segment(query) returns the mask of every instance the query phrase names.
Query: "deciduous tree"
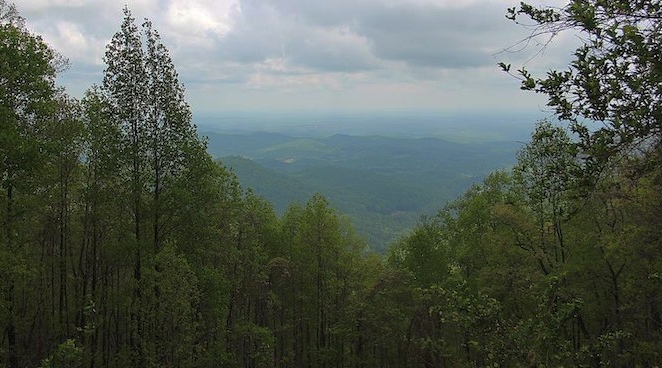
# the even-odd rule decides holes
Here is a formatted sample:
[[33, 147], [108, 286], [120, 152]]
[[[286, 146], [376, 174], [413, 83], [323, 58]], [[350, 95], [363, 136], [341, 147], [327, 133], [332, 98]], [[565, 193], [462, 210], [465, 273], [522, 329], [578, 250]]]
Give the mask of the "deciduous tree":
[[59, 59], [54, 51], [38, 36], [24, 28], [22, 19], [13, 6], [2, 0], [0, 4], [0, 194], [0, 220], [3, 230], [0, 236], [0, 251], [5, 256], [2, 261], [5, 272], [1, 282], [3, 312], [0, 318], [4, 325], [3, 345], [8, 352], [5, 363], [11, 368], [22, 366], [19, 349], [20, 334], [26, 332], [20, 328], [18, 316], [22, 309], [17, 292], [27, 277], [27, 253], [33, 234], [35, 216], [33, 194], [40, 185], [37, 180], [40, 169], [44, 163], [44, 125], [52, 116], [52, 106], [55, 93], [55, 78]]
[[[547, 7], [538, 8], [523, 2], [520, 6], [509, 9], [507, 17], [522, 24], [532, 21], [533, 35], [547, 35], [551, 37], [563, 31], [573, 31], [578, 33], [584, 42], [574, 53], [574, 57], [567, 70], [552, 70], [542, 77], [535, 76], [523, 68], [517, 72], [522, 79], [522, 88], [548, 95], [548, 105], [553, 108], [559, 118], [570, 122], [570, 127], [580, 137], [580, 144], [592, 173], [597, 175], [609, 159], [659, 149], [660, 143], [662, 112], [662, 63], [659, 56], [662, 51], [662, 4], [659, 0], [637, 1], [573, 0], [561, 8]], [[503, 69], [509, 71], [510, 65], [502, 64]]]

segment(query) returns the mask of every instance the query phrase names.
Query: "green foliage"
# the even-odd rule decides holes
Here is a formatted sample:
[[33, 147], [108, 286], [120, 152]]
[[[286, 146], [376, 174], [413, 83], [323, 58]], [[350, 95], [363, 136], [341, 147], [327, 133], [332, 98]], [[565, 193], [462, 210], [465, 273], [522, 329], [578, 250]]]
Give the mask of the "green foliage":
[[270, 288], [269, 300], [274, 318], [271, 327], [276, 339], [274, 362], [276, 367], [307, 365], [318, 367], [327, 366], [336, 362], [353, 359], [347, 350], [357, 338], [357, 332], [350, 316], [357, 312], [355, 303], [359, 302], [355, 294], [366, 274], [362, 272], [364, 243], [357, 238], [348, 224], [329, 204], [328, 200], [319, 194], [311, 196], [304, 206], [293, 204], [286, 212], [280, 224], [279, 248], [271, 250], [267, 269]]
[[195, 332], [199, 327], [196, 316], [200, 297], [197, 278], [190, 265], [183, 255], [179, 255], [172, 246], [166, 244], [160, 252], [156, 254], [151, 263], [145, 265], [144, 274], [141, 280], [141, 287], [144, 291], [140, 314], [148, 322], [145, 327], [146, 354], [155, 354], [147, 358], [156, 364], [164, 366], [181, 367], [193, 366], [194, 356], [194, 342]]
[[[2, 266], [4, 270], [0, 284], [1, 299], [0, 320], [3, 326], [2, 353], [0, 363], [13, 368], [28, 362], [22, 332], [29, 327], [27, 319], [40, 320], [40, 313], [27, 305], [39, 302], [36, 295], [21, 295], [20, 290], [44, 290], [39, 288], [44, 265], [36, 262], [40, 254], [35, 246], [40, 244], [38, 232], [42, 231], [55, 238], [55, 234], [49, 231], [57, 225], [45, 226], [44, 216], [49, 221], [60, 220], [58, 225], [63, 225], [64, 193], [69, 191], [61, 187], [62, 179], [57, 183], [51, 181], [53, 172], [62, 167], [53, 156], [65, 159], [54, 147], [61, 138], [61, 143], [71, 144], [75, 134], [59, 134], [70, 120], [68, 115], [70, 106], [57, 96], [54, 83], [57, 70], [61, 66], [59, 57], [41, 38], [25, 29], [23, 20], [14, 7], [3, 1], [0, 6], [0, 221], [2, 228], [0, 235], [0, 252], [3, 256]], [[50, 217], [56, 210], [48, 211], [55, 204], [60, 211], [57, 217]], [[31, 365], [37, 365], [39, 356], [31, 357]], [[58, 242], [62, 250], [66, 239], [63, 235]], [[59, 200], [49, 200], [55, 193], [60, 194]]]
[[447, 277], [453, 265], [452, 259], [449, 256], [448, 232], [444, 225], [439, 218], [428, 219], [424, 218], [421, 223], [409, 234], [391, 248], [389, 258], [390, 262], [397, 264], [404, 269], [408, 270], [414, 280], [415, 285], [419, 287], [427, 288], [440, 282]]
[[658, 219], [651, 218], [660, 211], [640, 208], [643, 203], [659, 203], [659, 193], [648, 192], [652, 177], [659, 177], [658, 172], [632, 177], [628, 169], [630, 165], [638, 165], [642, 157], [637, 155], [623, 162], [612, 178], [595, 181], [599, 184], [590, 193], [582, 189], [583, 175], [573, 151], [573, 143], [561, 128], [542, 121], [533, 134], [531, 142], [520, 151], [517, 164], [510, 173], [494, 173], [441, 211], [435, 218], [426, 220], [393, 248], [388, 258], [393, 267], [406, 271], [419, 294], [414, 300], [418, 309], [436, 311], [440, 319], [434, 322], [427, 320], [424, 314], [413, 314], [417, 324], [412, 335], [418, 350], [412, 354], [442, 364], [488, 366], [618, 366], [659, 364], [659, 357], [651, 355], [649, 348], [660, 343], [659, 329], [640, 325], [641, 318], [657, 321], [659, 300], [650, 297], [661, 295], [654, 268], [658, 266], [659, 252], [648, 245], [659, 242]]
[[519, 144], [515, 142], [458, 143], [436, 138], [419, 139], [372, 136], [356, 136], [336, 135], [324, 138], [309, 138], [303, 139], [277, 134], [261, 133], [231, 134], [211, 133], [209, 137], [209, 152], [221, 158], [223, 164], [234, 169], [241, 183], [272, 202], [278, 213], [282, 214], [290, 202], [302, 202], [319, 191], [339, 210], [348, 216], [359, 233], [367, 239], [373, 251], [385, 253], [388, 245], [403, 235], [414, 226], [422, 214], [431, 214], [488, 174], [492, 170], [512, 164], [514, 154]]
[[[240, 186], [237, 177], [214, 161], [198, 137], [169, 55], [149, 21], [139, 31], [127, 8], [122, 26], [108, 47], [104, 86], [91, 88], [80, 103], [53, 88], [58, 57], [39, 37], [26, 32], [15, 9], [0, 0], [0, 62], [11, 67], [0, 69], [0, 175], [0, 295], [0, 366], [14, 368], [26, 366], [57, 367], [432, 367], [660, 366], [662, 342], [662, 158], [650, 119], [657, 100], [645, 91], [636, 97], [653, 104], [639, 111], [642, 126], [634, 126], [634, 115], [621, 115], [618, 99], [609, 100], [607, 127], [588, 133], [573, 125], [580, 141], [574, 141], [561, 127], [540, 121], [512, 170], [493, 173], [432, 216], [422, 217], [420, 224], [394, 244], [385, 259], [365, 252], [366, 245], [327, 197], [317, 193], [301, 203], [291, 203], [279, 218], [272, 204]], [[595, 66], [600, 36], [607, 33], [604, 57], [627, 44], [639, 58], [654, 42], [657, 2], [636, 2], [574, 1], [567, 8], [539, 10], [524, 4], [509, 11], [512, 18], [527, 14], [539, 23], [580, 26], [592, 35], [579, 57]], [[568, 112], [593, 119], [603, 100], [605, 78], [586, 79]], [[574, 64], [568, 75], [553, 74], [526, 87], [552, 94], [566, 88], [554, 78], [584, 78], [585, 64]], [[306, 166], [302, 172], [335, 172], [339, 188], [364, 168], [356, 160], [348, 167], [320, 170]], [[304, 146], [325, 154], [339, 154], [342, 150], [327, 149], [331, 141], [348, 149], [354, 139], [336, 136], [322, 145], [308, 140]], [[591, 164], [609, 162], [597, 176]], [[624, 145], [637, 142], [638, 151], [622, 151]], [[382, 138], [371, 138], [379, 157]], [[639, 86], [635, 76], [618, 80]], [[627, 137], [613, 129], [621, 121]], [[292, 154], [292, 144], [277, 147]]]
[[76, 345], [76, 340], [72, 339], [68, 339], [59, 345], [53, 354], [41, 362], [40, 368], [76, 368], [81, 366], [82, 349]]
[[[566, 71], [549, 71], [545, 77], [536, 78], [523, 69], [518, 72], [522, 78], [522, 88], [547, 95], [549, 106], [554, 108], [559, 118], [570, 122], [570, 128], [581, 138], [578, 145], [586, 155], [585, 159], [594, 175], [611, 158], [626, 155], [633, 150], [647, 150], [658, 145], [660, 132], [660, 83], [662, 72], [658, 56], [661, 50], [659, 24], [662, 14], [662, 4], [658, 1], [635, 1], [574, 0], [561, 8], [544, 7], [539, 9], [523, 2], [520, 7], [509, 9], [507, 17], [518, 22], [527, 16], [534, 24], [533, 36], [543, 34], [555, 35], [563, 30], [573, 30], [582, 33], [584, 44], [575, 51], [573, 60]], [[594, 129], [585, 124], [586, 120], [603, 124]]]
[[[643, 202], [659, 204], [659, 196], [641, 188], [651, 188], [651, 178], [660, 176], [660, 69], [655, 57], [660, 51], [660, 17], [662, 6], [658, 1], [625, 1], [577, 0], [561, 8], [537, 8], [525, 3], [508, 11], [508, 18], [518, 21], [525, 16], [534, 22], [534, 35], [572, 30], [582, 32], [585, 43], [576, 50], [567, 71], [550, 71], [545, 78], [536, 78], [524, 69], [518, 71], [522, 79], [522, 88], [546, 94], [559, 119], [568, 121], [579, 141], [553, 140], [555, 153], [542, 149], [519, 157], [518, 180], [529, 197], [529, 211], [538, 221], [536, 245], [525, 249], [537, 259], [548, 280], [549, 288], [541, 289], [538, 311], [528, 323], [530, 329], [541, 331], [534, 357], [545, 364], [567, 364], [591, 366], [647, 366], [659, 364], [659, 356], [651, 354], [647, 347], [659, 345], [659, 323], [653, 328], [641, 326], [640, 320], [659, 320], [658, 300], [645, 295], [660, 295], [651, 282], [660, 252], [648, 245], [659, 242], [658, 221], [651, 216], [658, 211], [639, 207]], [[532, 144], [544, 149], [545, 144], [536, 133]], [[544, 160], [529, 160], [536, 157], [553, 158], [551, 166]], [[510, 65], [500, 64], [507, 73]], [[529, 168], [536, 168], [541, 171], [537, 175]], [[585, 122], [600, 122], [599, 127]], [[544, 131], [554, 132], [549, 126]]]

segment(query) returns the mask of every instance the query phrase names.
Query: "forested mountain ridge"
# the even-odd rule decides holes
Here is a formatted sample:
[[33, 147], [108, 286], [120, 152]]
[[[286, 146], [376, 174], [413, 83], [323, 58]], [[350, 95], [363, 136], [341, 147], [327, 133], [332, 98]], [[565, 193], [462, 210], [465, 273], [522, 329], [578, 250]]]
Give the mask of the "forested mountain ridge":
[[[322, 194], [314, 194], [304, 203], [291, 205], [279, 217], [270, 203], [242, 187], [235, 176], [212, 158], [197, 131], [168, 52], [149, 20], [137, 26], [127, 7], [121, 26], [106, 48], [106, 68], [101, 85], [91, 87], [81, 101], [74, 100], [54, 83], [63, 59], [26, 26], [14, 6], [0, 0], [0, 253], [0, 367], [386, 367], [653, 367], [662, 365], [662, 141], [659, 61], [661, 2], [575, 0], [563, 8], [536, 8], [523, 3], [507, 12], [509, 19], [537, 24], [536, 32], [559, 32], [570, 27], [580, 28], [587, 38], [567, 70], [536, 77], [525, 69], [517, 70], [523, 88], [547, 95], [561, 122], [539, 121], [512, 169], [494, 172], [399, 239], [384, 258], [365, 252], [365, 243]], [[304, 147], [326, 153], [333, 151], [309, 139]], [[600, 127], [590, 130], [583, 121], [600, 121]]]
[[249, 132], [242, 134], [204, 133], [209, 143], [208, 151], [215, 157], [220, 157], [222, 164], [234, 170], [243, 186], [254, 189], [256, 193], [273, 203], [277, 212], [283, 214], [290, 202], [302, 202], [317, 192], [324, 195], [333, 206], [349, 217], [359, 234], [367, 239], [372, 250], [383, 253], [389, 244], [417, 224], [422, 214], [432, 214], [493, 171], [512, 166], [521, 143], [512, 141], [491, 141], [476, 143], [458, 143], [436, 138], [422, 138], [334, 135], [322, 138], [312, 137], [296, 137], [273, 133]]

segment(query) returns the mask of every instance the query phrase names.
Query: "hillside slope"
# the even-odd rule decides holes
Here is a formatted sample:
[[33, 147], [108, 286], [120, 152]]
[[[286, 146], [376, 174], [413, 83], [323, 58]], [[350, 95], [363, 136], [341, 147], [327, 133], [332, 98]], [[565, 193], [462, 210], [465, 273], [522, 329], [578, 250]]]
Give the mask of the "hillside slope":
[[374, 250], [382, 252], [389, 243], [415, 225], [422, 214], [431, 214], [456, 197], [493, 170], [510, 166], [514, 161], [519, 144], [514, 142], [458, 143], [436, 138], [399, 138], [395, 137], [335, 135], [321, 138], [288, 136], [283, 134], [254, 132], [242, 134], [226, 134], [214, 133], [209, 135], [209, 151], [225, 165], [233, 168], [242, 184], [273, 203], [277, 211], [282, 213], [291, 202], [303, 202], [314, 193], [319, 192], [352, 221], [359, 233], [367, 239]]

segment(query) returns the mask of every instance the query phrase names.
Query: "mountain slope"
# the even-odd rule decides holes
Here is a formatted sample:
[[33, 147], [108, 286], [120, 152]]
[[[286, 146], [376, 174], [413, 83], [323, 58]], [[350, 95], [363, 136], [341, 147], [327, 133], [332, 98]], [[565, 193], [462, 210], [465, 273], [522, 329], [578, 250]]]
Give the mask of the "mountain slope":
[[520, 144], [512, 142], [456, 143], [437, 138], [399, 138], [395, 137], [335, 135], [322, 138], [314, 137], [293, 137], [281, 134], [267, 133], [225, 134], [215, 133], [209, 136], [209, 151], [227, 166], [233, 168], [242, 184], [273, 203], [278, 212], [283, 213], [291, 202], [305, 202], [312, 194], [319, 192], [352, 221], [358, 232], [368, 240], [374, 250], [383, 251], [391, 241], [415, 225], [422, 213], [433, 213], [493, 170], [511, 166]]

